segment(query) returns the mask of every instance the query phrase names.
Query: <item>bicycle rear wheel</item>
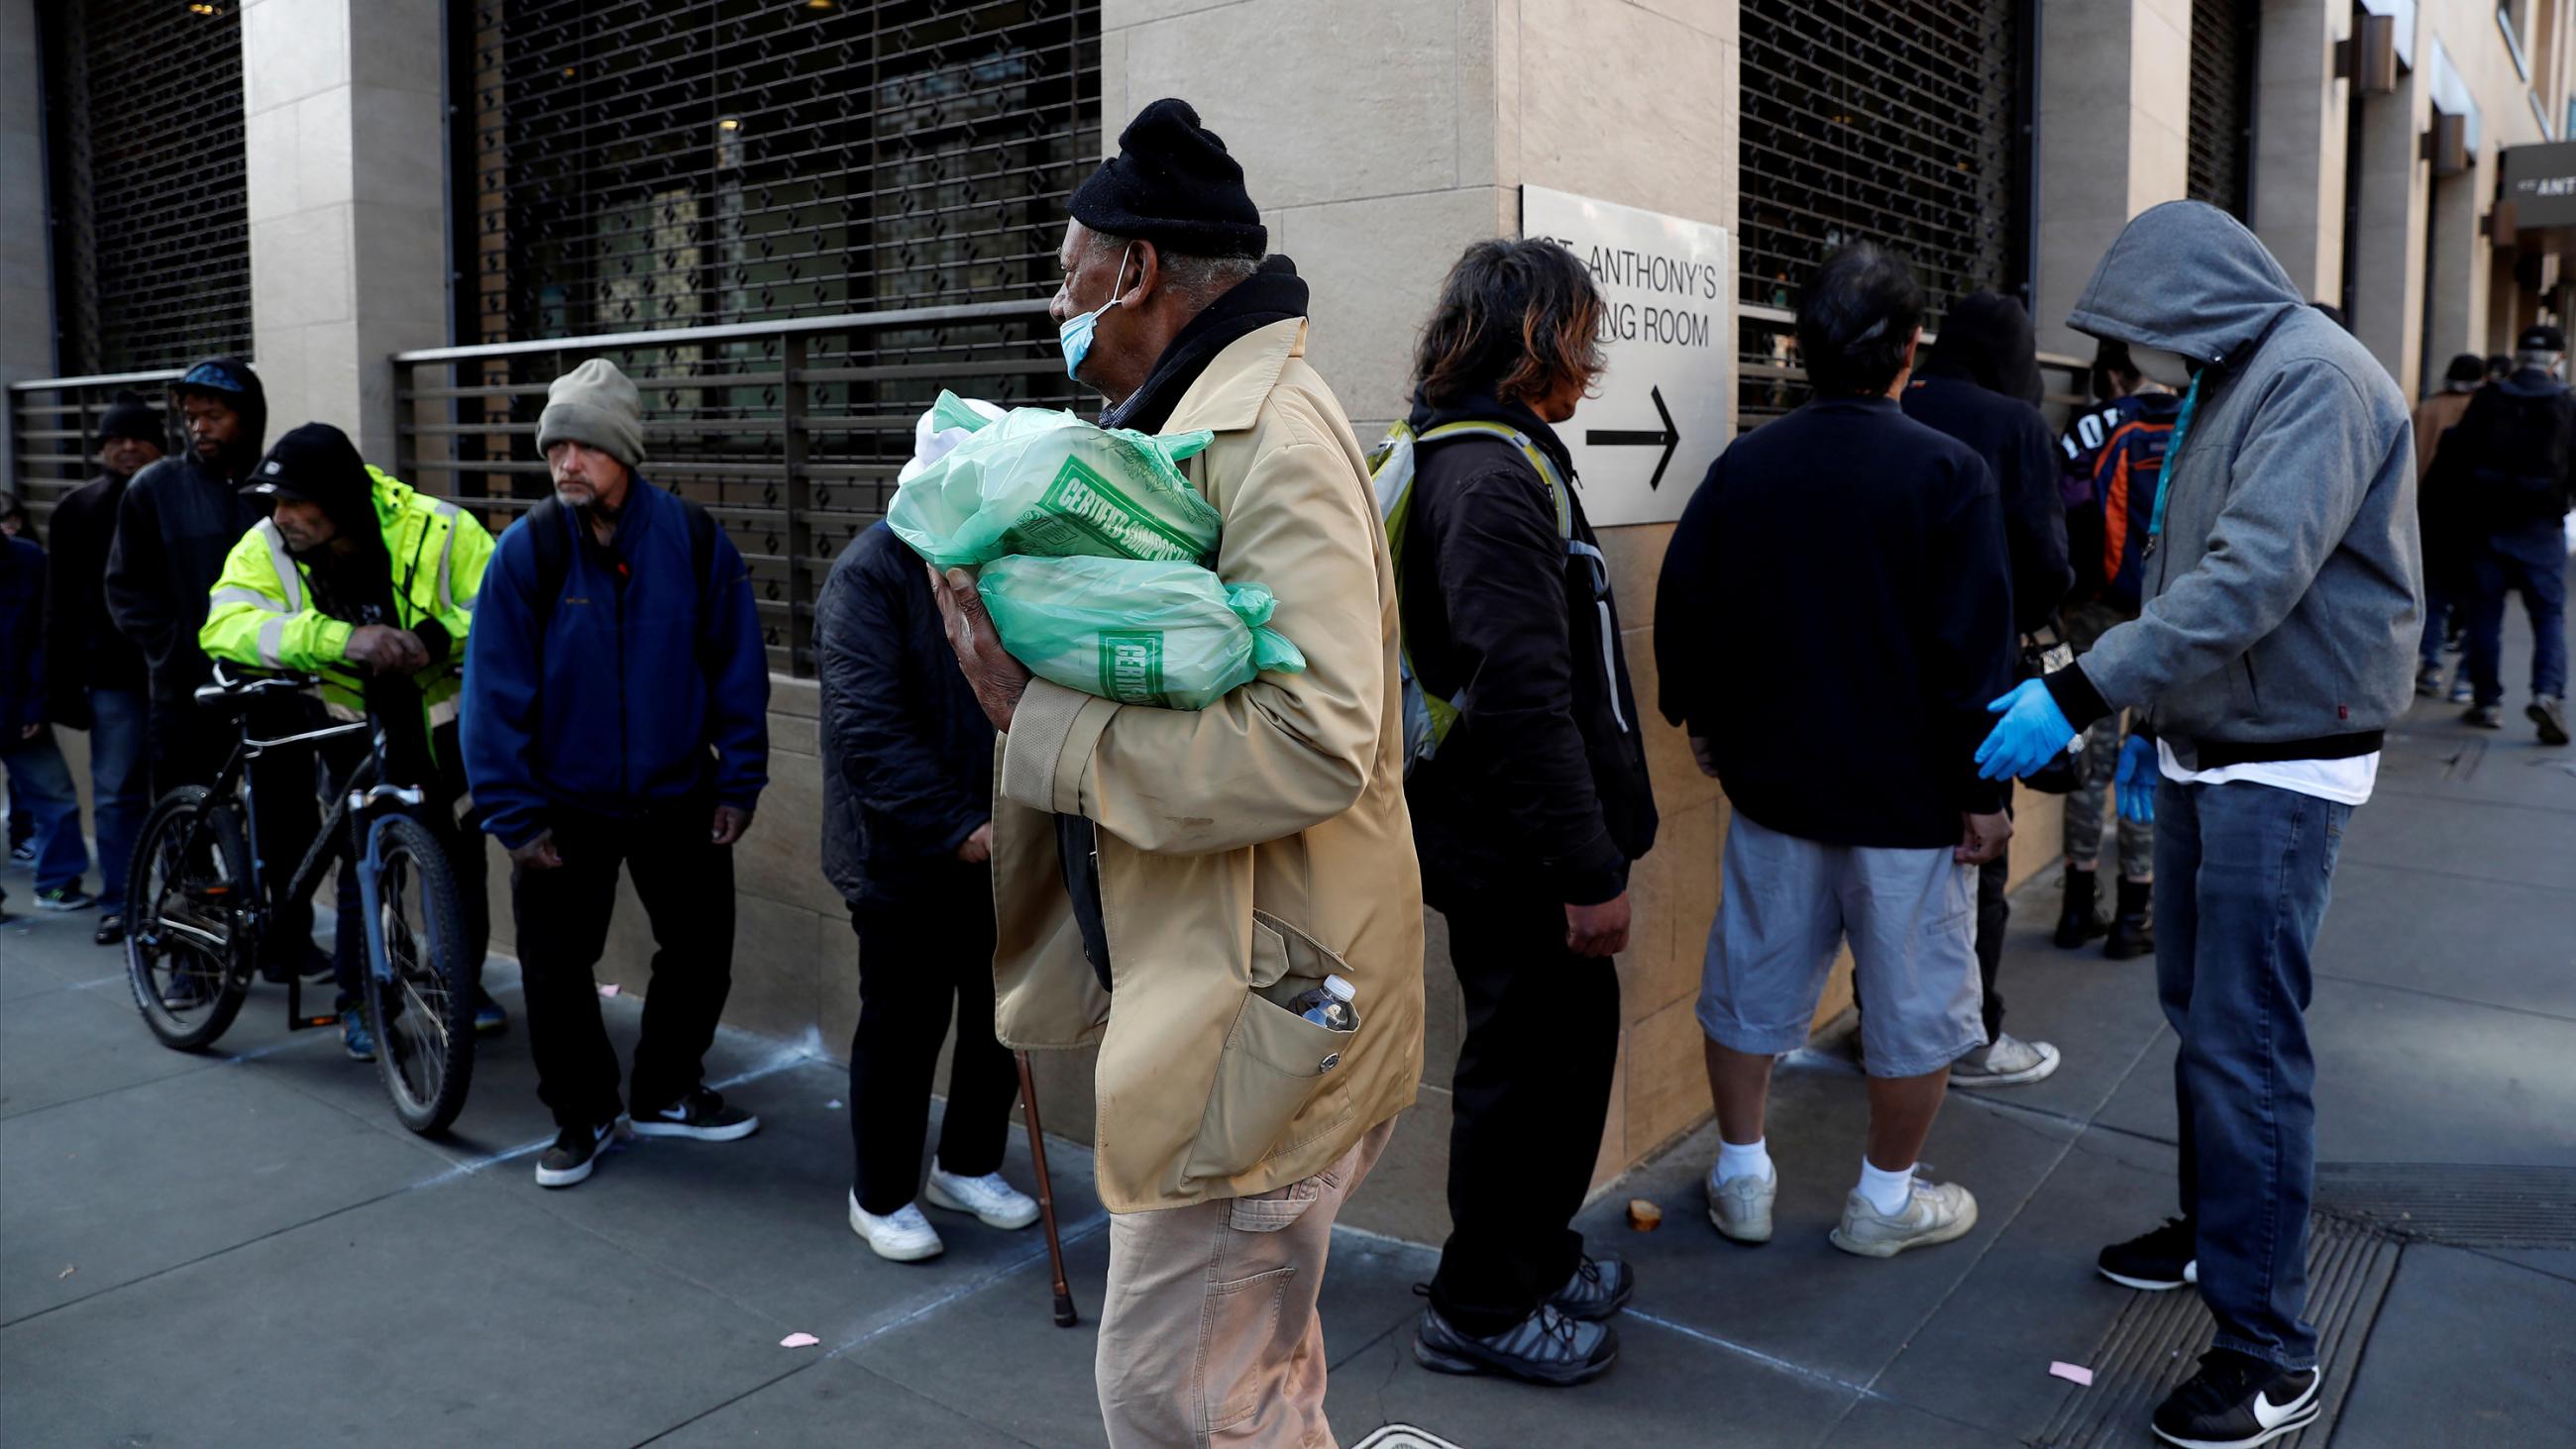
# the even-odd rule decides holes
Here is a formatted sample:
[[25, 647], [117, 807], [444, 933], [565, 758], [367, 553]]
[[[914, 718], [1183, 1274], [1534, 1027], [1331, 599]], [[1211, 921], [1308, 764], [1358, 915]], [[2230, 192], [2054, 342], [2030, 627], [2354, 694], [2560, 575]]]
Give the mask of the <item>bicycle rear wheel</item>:
[[248, 990], [248, 966], [256, 944], [245, 937], [238, 914], [252, 899], [249, 856], [240, 817], [228, 802], [215, 803], [203, 786], [183, 786], [162, 797], [145, 821], [132, 857], [123, 907], [127, 929], [125, 945], [130, 985], [147, 1027], [168, 1047], [196, 1052], [210, 1046], [234, 1021]]
[[466, 951], [464, 911], [450, 864], [435, 835], [416, 820], [396, 815], [379, 823], [375, 937], [364, 992], [366, 1014], [376, 1039], [379, 1073], [398, 1117], [406, 1128], [424, 1135], [442, 1132], [460, 1112], [470, 1085], [473, 1060], [474, 979]]

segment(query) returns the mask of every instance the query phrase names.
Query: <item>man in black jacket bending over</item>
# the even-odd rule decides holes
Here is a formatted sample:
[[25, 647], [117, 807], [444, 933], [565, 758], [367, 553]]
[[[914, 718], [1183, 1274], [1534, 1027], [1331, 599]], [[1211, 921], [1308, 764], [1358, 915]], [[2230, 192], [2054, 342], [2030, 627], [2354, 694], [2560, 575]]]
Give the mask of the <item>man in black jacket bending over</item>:
[[[945, 1246], [914, 1197], [1003, 1229], [1024, 1228], [1038, 1216], [1037, 1204], [999, 1176], [1018, 1079], [1013, 1057], [995, 1038], [991, 796], [995, 732], [959, 670], [923, 563], [880, 522], [853, 541], [835, 564], [816, 603], [815, 643], [822, 694], [823, 867], [847, 900], [859, 939], [861, 1008], [850, 1056], [850, 1102], [857, 1171], [848, 1206], [851, 1226], [882, 1258], [914, 1262], [940, 1254]], [[938, 1151], [924, 1189], [921, 1156], [937, 1057], [954, 999], [958, 1033]]]
[[[2053, 437], [2038, 405], [2043, 393], [2032, 324], [2021, 303], [1982, 289], [1955, 303], [1944, 318], [1939, 338], [1900, 399], [1905, 415], [1969, 446], [1987, 463], [1998, 487], [2012, 581], [2014, 628], [2028, 636], [2048, 626], [2073, 581]], [[2004, 1004], [1996, 986], [2008, 920], [2009, 860], [2000, 856], [1979, 869], [1976, 943], [1984, 1003], [1985, 1043], [1951, 1066], [1951, 1086], [1998, 1087], [2038, 1082], [2056, 1070], [2061, 1054], [2053, 1044], [2023, 1041], [2002, 1031]]]
[[1618, 1346], [1606, 1321], [1629, 1299], [1633, 1275], [1618, 1258], [1592, 1259], [1569, 1224], [1589, 1189], [1603, 1128], [1622, 1018], [1614, 956], [1628, 940], [1628, 869], [1652, 844], [1658, 823], [1603, 559], [1573, 491], [1569, 455], [1550, 425], [1569, 419], [1601, 366], [1594, 338], [1602, 304], [1581, 262], [1552, 240], [1479, 242], [1455, 264], [1419, 348], [1414, 412], [1418, 465], [1396, 567], [1408, 656], [1426, 695], [1457, 711], [1434, 751], [1415, 766], [1407, 785], [1428, 902], [1445, 916], [1465, 1006], [1447, 1185], [1452, 1224], [1415, 1351], [1442, 1371], [1499, 1373], [1542, 1384], [1580, 1383], [1607, 1368]]

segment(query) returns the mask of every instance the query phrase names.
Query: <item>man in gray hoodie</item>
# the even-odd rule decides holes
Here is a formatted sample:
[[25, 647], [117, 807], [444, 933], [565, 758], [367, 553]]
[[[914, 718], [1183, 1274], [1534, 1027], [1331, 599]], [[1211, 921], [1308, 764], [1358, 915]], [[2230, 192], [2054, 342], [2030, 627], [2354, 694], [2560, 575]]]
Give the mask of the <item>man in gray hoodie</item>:
[[2158, 1408], [2153, 1427], [2168, 1443], [2258, 1445], [2314, 1419], [2320, 1407], [2316, 1328], [2305, 1318], [2305, 1252], [2314, 1148], [2314, 1061], [2303, 1022], [2312, 987], [2311, 959], [2345, 822], [2372, 791], [2384, 729], [2407, 708], [2423, 605], [2412, 436], [2406, 401], [2385, 371], [2347, 332], [2310, 306], [2255, 236], [2215, 207], [2178, 201], [2143, 212], [2112, 245], [2068, 320], [2078, 331], [2126, 343], [2146, 377], [2188, 390], [2158, 487], [2139, 619], [2110, 629], [2078, 663], [1994, 702], [2003, 718], [1976, 756], [1990, 779], [2029, 773], [2085, 726], [2123, 708], [2147, 710], [2159, 739], [2162, 782], [2155, 808], [2159, 992], [2181, 1044], [2176, 1070], [2182, 1218], [2101, 1254], [2102, 1273], [2133, 1288], [2172, 1289], [2196, 1281], [2219, 1329], [2198, 1373]]

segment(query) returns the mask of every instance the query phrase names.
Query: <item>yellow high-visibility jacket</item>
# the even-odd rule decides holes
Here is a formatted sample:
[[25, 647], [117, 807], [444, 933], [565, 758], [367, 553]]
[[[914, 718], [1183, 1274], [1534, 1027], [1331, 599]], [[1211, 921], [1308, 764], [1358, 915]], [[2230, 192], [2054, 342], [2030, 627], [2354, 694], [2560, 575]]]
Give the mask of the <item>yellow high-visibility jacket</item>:
[[[275, 524], [264, 519], [236, 543], [210, 596], [210, 612], [198, 638], [207, 655], [256, 667], [316, 674], [330, 712], [349, 719], [363, 716], [363, 671], [348, 663], [345, 650], [355, 624], [323, 614], [314, 606], [308, 570], [293, 558]], [[436, 653], [435, 636], [442, 631], [448, 641], [443, 657], [416, 678], [433, 727], [455, 717], [473, 605], [496, 542], [480, 521], [447, 502], [432, 499], [370, 464], [374, 505], [391, 565], [398, 626], [419, 633]]]

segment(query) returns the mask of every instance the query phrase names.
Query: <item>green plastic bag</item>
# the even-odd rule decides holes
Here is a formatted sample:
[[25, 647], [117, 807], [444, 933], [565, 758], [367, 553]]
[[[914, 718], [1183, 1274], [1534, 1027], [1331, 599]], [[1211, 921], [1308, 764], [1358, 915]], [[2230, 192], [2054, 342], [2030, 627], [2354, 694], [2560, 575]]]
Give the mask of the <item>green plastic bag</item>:
[[1068, 412], [1020, 407], [988, 422], [962, 401], [944, 392], [922, 423], [922, 436], [966, 434], [933, 461], [908, 472], [887, 515], [888, 526], [920, 555], [942, 569], [978, 565], [1012, 554], [1196, 561], [1215, 549], [1221, 516], [1189, 483], [1177, 466], [1213, 440], [1206, 430], [1163, 436], [1100, 427]]
[[980, 591], [1003, 646], [1037, 675], [1069, 688], [1122, 703], [1199, 710], [1263, 672], [1303, 672], [1306, 661], [1289, 639], [1266, 627], [1276, 605], [1268, 588], [1259, 584], [1226, 585], [1211, 571], [1191, 563], [1082, 557], [1050, 558], [1007, 556], [982, 568]]

